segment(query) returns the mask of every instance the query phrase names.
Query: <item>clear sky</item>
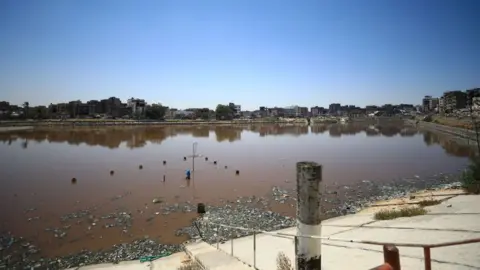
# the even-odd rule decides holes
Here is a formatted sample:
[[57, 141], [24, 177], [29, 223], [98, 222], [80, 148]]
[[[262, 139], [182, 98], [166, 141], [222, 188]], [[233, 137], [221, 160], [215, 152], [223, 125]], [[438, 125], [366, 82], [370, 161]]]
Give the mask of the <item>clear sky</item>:
[[148, 1], [128, 0], [0, 0], [0, 99], [20, 104], [26, 100], [35, 105], [77, 100], [101, 99], [115, 96], [125, 100], [131, 96], [177, 108], [198, 107], [214, 107], [219, 103], [235, 102], [242, 105], [242, 109], [255, 109], [259, 106], [317, 105], [324, 106], [334, 102], [359, 105], [394, 103], [419, 103], [424, 95], [441, 95], [444, 91], [480, 87], [480, 0], [328, 0], [161, 0]]

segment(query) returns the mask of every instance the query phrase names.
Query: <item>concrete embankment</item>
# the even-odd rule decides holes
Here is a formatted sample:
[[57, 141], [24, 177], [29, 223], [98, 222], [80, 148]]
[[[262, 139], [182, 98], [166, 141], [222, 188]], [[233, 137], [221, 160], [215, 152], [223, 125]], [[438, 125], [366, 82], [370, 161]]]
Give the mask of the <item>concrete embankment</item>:
[[[470, 195], [460, 195], [454, 192], [453, 194], [429, 194], [442, 201], [439, 205], [424, 207], [429, 213], [420, 216], [399, 218], [391, 220], [378, 221], [374, 219], [374, 212], [367, 212], [344, 216], [323, 221], [321, 235], [327, 239], [322, 239], [322, 269], [371, 269], [383, 263], [382, 245], [366, 244], [365, 241], [371, 241], [396, 244], [399, 250], [402, 269], [424, 269], [424, 254], [422, 245], [430, 245], [480, 238], [480, 196]], [[296, 228], [289, 228], [278, 231], [284, 235], [257, 234], [255, 241], [256, 256], [253, 252], [253, 236], [239, 238], [219, 244], [219, 249], [229, 254], [233, 251], [233, 255], [239, 260], [262, 270], [276, 270], [276, 259], [279, 253], [284, 253], [294, 264], [295, 260], [294, 247], [294, 238], [285, 235], [296, 235]], [[466, 244], [434, 248], [431, 252], [432, 269], [449, 270], [455, 269], [459, 270], [480, 269], [480, 243]], [[402, 243], [418, 244], [420, 247], [405, 247]]]
[[429, 122], [422, 121], [418, 121], [418, 123], [412, 120], [407, 120], [407, 123], [424, 129], [438, 131], [469, 140], [476, 140], [476, 135], [475, 131], [460, 128], [452, 127], [447, 126]]

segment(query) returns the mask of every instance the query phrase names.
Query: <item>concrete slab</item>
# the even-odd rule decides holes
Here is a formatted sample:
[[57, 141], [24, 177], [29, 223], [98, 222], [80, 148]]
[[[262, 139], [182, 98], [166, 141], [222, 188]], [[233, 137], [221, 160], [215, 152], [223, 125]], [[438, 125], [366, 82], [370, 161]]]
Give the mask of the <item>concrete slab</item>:
[[183, 252], [179, 252], [163, 258], [156, 260], [151, 263], [152, 265], [150, 269], [153, 270], [174, 270], [180, 267], [186, 263], [184, 262], [189, 262], [190, 260], [187, 254]]
[[[476, 195], [461, 195], [463, 196], [458, 196], [450, 199], [446, 201], [441, 204], [434, 206], [427, 207], [430, 213], [435, 214], [470, 214], [475, 213], [480, 214], [480, 196]], [[449, 207], [447, 206], [452, 205]]]
[[[323, 222], [322, 235], [349, 240], [366, 240], [396, 243], [407, 243], [430, 244], [480, 238], [480, 215], [464, 215], [465, 211], [474, 212], [480, 212], [480, 196], [457, 196], [439, 205], [426, 207], [435, 214], [408, 218], [403, 218], [387, 221], [373, 221], [373, 214], [364, 214], [348, 215]], [[322, 264], [327, 269], [370, 269], [381, 263], [383, 258], [382, 246], [325, 240], [322, 243]], [[431, 251], [433, 269], [480, 269], [480, 243], [476, 243], [449, 247], [436, 248]], [[256, 236], [255, 262], [256, 267], [263, 270], [276, 269], [276, 258], [281, 251], [294, 262], [294, 237], [278, 237], [262, 234]], [[424, 269], [423, 248], [405, 247], [399, 247], [403, 269]], [[253, 265], [254, 261], [253, 236], [233, 240], [233, 254], [241, 260]], [[229, 241], [218, 246], [228, 254], [231, 250], [231, 242]], [[281, 229], [281, 233], [296, 234], [296, 228]], [[447, 209], [452, 213], [439, 214]], [[452, 204], [451, 208], [446, 206]], [[397, 229], [391, 227], [401, 227]]]
[[[360, 244], [344, 243], [329, 241], [324, 241], [322, 245], [322, 264], [324, 269], [357, 269], [361, 270], [370, 269], [382, 263], [383, 259], [382, 247]], [[268, 235], [260, 235], [256, 240], [256, 253], [255, 264], [258, 269], [267, 270], [276, 270], [276, 258], [281, 251], [294, 263], [294, 239], [276, 237]], [[477, 263], [475, 253], [478, 249], [469, 249], [465, 247], [460, 250], [449, 250], [445, 249], [439, 253], [435, 250], [432, 251], [432, 259], [444, 257], [444, 253], [453, 252], [453, 254], [458, 254], [458, 252], [465, 252], [463, 257], [458, 258], [458, 260], [449, 262], [444, 259], [437, 262], [432, 263], [433, 268], [442, 270], [453, 269], [463, 270], [470, 269], [478, 269], [480, 262]], [[400, 248], [401, 256], [402, 268], [407, 269], [423, 269], [424, 262], [422, 249], [407, 248]], [[252, 238], [247, 237], [234, 240], [234, 256], [247, 263], [254, 265], [254, 255]], [[230, 241], [220, 245], [220, 248], [226, 252], [230, 252]]]
[[[395, 229], [385, 229], [377, 228], [373, 229], [367, 228], [360, 228], [349, 231], [335, 235], [335, 238], [377, 241], [392, 243], [400, 243], [433, 244], [447, 242], [466, 240], [480, 237], [480, 234], [476, 233], [455, 232], [435, 231]], [[431, 255], [433, 259], [447, 263], [456, 264], [462, 264], [480, 267], [480, 257], [474, 254], [479, 254], [480, 250], [480, 244], [470, 244], [458, 246], [439, 248], [433, 250]], [[362, 249], [372, 249], [381, 250], [381, 246], [368, 245], [362, 244], [331, 241], [324, 241], [327, 243], [351, 248]], [[399, 247], [402, 255], [419, 258], [423, 258], [423, 252], [422, 248], [413, 248]]]
[[378, 221], [363, 226], [369, 228], [376, 227], [389, 227], [412, 228], [435, 230], [463, 231], [474, 232], [479, 233], [478, 237], [480, 237], [480, 214], [476, 215], [430, 215], [426, 215], [418, 216], [407, 218], [401, 218], [392, 220]]
[[326, 225], [330, 226], [332, 225], [351, 226], [359, 226], [370, 223], [370, 222], [374, 221], [373, 216], [373, 214], [368, 213], [370, 214], [355, 214], [343, 216], [322, 221], [322, 225]]
[[220, 250], [218, 250], [212, 246], [202, 241], [198, 242], [192, 243], [186, 245], [185, 247], [188, 253], [209, 270], [223, 269], [236, 270], [251, 270], [253, 269], [244, 263], [244, 262], [237, 259]]

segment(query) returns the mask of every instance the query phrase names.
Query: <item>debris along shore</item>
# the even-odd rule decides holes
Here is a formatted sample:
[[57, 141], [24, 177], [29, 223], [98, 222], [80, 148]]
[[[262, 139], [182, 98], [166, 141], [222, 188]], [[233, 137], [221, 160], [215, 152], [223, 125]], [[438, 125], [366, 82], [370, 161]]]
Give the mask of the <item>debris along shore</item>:
[[[188, 227], [180, 229], [175, 233], [179, 235], [186, 234], [193, 239], [200, 239], [199, 229], [202, 234], [203, 240], [209, 243], [224, 242], [230, 239], [242, 237], [253, 234], [254, 230], [271, 231], [296, 226], [296, 218], [281, 215], [268, 210], [270, 201], [266, 201], [262, 198], [250, 197], [243, 197], [238, 199], [236, 206], [229, 204], [222, 206], [207, 206], [203, 218], [206, 222], [193, 224]], [[368, 180], [364, 180], [356, 185], [346, 186], [327, 187], [324, 191], [324, 205], [325, 219], [348, 214], [353, 214], [378, 201], [404, 197], [411, 193], [423, 190], [432, 190], [461, 188], [461, 184], [458, 180], [458, 176], [453, 174], [438, 174], [423, 179], [415, 175], [410, 179], [401, 179], [394, 181], [388, 185], [377, 185]], [[296, 192], [293, 188], [288, 190], [274, 186], [271, 196], [278, 204], [288, 204], [294, 208], [296, 199]], [[208, 222], [250, 229], [251, 231], [242, 230], [220, 226], [208, 225]]]
[[[117, 263], [121, 261], [134, 260], [149, 260], [163, 257], [180, 251], [180, 245], [165, 245], [148, 238], [140, 240], [136, 240], [130, 243], [115, 245], [109, 250], [95, 252], [84, 250], [78, 253], [60, 258], [40, 258], [37, 256], [31, 256], [38, 251], [31, 245], [22, 238], [17, 238], [7, 233], [0, 236], [0, 249], [2, 256], [0, 263], [0, 269], [63, 269], [101, 263]], [[14, 249], [15, 251], [11, 254], [4, 256], [5, 249]]]
[[[61, 269], [92, 264], [149, 258], [154, 258], [176, 252], [180, 250], [180, 245], [166, 245], [147, 238], [134, 240], [127, 244], [121, 244], [115, 245], [107, 250], [97, 251], [83, 250], [77, 253], [63, 257], [51, 258], [41, 258], [41, 251], [32, 240], [13, 235], [8, 232], [0, 232], [0, 269]], [[275, 186], [264, 196], [241, 197], [231, 200], [221, 200], [217, 206], [207, 205], [207, 212], [205, 216], [210, 222], [245, 228], [270, 231], [295, 226], [294, 210], [296, 203], [296, 190]], [[406, 196], [412, 192], [425, 189], [436, 189], [461, 187], [456, 174], [437, 174], [429, 177], [421, 177], [414, 175], [409, 178], [397, 179], [386, 184], [379, 184], [372, 180], [362, 180], [349, 186], [335, 185], [326, 186], [323, 195], [325, 218], [348, 214], [355, 213], [373, 202]], [[103, 225], [107, 229], [111, 226], [118, 227], [130, 233], [134, 217], [127, 209], [121, 209], [117, 212], [95, 215], [95, 206], [84, 210], [76, 211], [60, 217], [61, 221], [70, 222], [88, 222], [85, 226]], [[212, 226], [205, 226], [200, 228], [206, 241], [210, 243], [241, 237], [252, 234], [248, 231]], [[170, 204], [154, 198], [153, 204], [161, 203], [161, 209], [158, 214], [167, 215], [175, 212], [186, 213], [195, 211], [197, 205], [192, 202]], [[176, 235], [186, 234], [191, 238], [200, 238], [197, 228], [193, 225], [178, 229]], [[58, 239], [63, 238], [69, 229], [67, 225], [60, 228], [45, 228], [46, 232], [51, 233]], [[291, 213], [290, 217], [270, 210], [276, 205], [285, 206]], [[130, 193], [117, 196], [111, 200], [119, 200]], [[153, 219], [157, 214], [153, 215], [146, 212], [148, 219]], [[34, 212], [34, 207], [26, 211]], [[141, 212], [146, 209], [136, 209]]]

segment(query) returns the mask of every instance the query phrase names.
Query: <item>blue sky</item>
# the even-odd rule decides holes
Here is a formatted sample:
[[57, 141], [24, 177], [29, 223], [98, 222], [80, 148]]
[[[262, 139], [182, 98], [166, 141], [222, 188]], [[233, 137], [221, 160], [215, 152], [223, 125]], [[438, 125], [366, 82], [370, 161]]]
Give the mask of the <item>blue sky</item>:
[[480, 1], [476, 0], [365, 0], [297, 1], [275, 0], [162, 0], [149, 1], [128, 0], [1, 0], [0, 6], [0, 99], [16, 103], [28, 101], [33, 105], [53, 103], [79, 99], [84, 101], [116, 96], [124, 100], [132, 96], [178, 108], [207, 106], [213, 108], [219, 103], [234, 102], [243, 105], [243, 109], [255, 109], [259, 106], [316, 105], [325, 106], [333, 102], [360, 105], [392, 103], [418, 103], [424, 95], [441, 95], [444, 91], [480, 87]]

